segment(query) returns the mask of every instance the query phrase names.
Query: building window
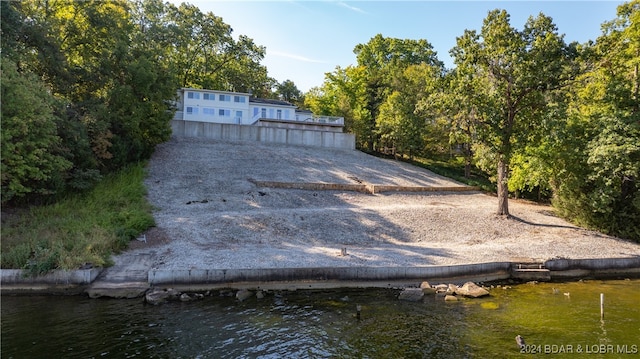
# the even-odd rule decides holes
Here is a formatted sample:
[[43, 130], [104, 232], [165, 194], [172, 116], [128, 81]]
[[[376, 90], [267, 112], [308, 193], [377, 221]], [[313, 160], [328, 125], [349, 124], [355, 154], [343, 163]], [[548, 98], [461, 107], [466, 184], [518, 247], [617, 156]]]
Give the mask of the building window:
[[187, 95], [188, 98], [191, 99], [200, 99], [200, 93], [196, 92], [188, 92]]
[[207, 93], [203, 94], [203, 96], [204, 101], [205, 100], [209, 100], [211, 101], [215, 100], [215, 94], [212, 94]]
[[240, 124], [242, 121], [242, 116], [243, 112], [241, 111], [236, 111], [236, 115], [235, 115], [237, 123]]
[[227, 109], [219, 109], [219, 116], [224, 117], [230, 117], [231, 115], [231, 111]]
[[245, 103], [246, 101], [245, 97], [243, 96], [234, 96], [234, 102], [239, 103]]
[[279, 109], [276, 112], [277, 114], [276, 118], [280, 120], [282, 119], [282, 111], [283, 110]]
[[197, 115], [198, 113], [198, 108], [196, 107], [192, 107], [190, 106], [186, 108], [187, 115], [188, 114], [192, 115], [190, 114]]
[[267, 112], [266, 108], [262, 108], [261, 111], [261, 118], [267, 118]]
[[219, 100], [222, 101], [230, 102], [231, 100], [231, 96], [229, 95], [220, 94], [219, 96]]
[[211, 108], [203, 108], [203, 114], [213, 116], [215, 115], [215, 109]]

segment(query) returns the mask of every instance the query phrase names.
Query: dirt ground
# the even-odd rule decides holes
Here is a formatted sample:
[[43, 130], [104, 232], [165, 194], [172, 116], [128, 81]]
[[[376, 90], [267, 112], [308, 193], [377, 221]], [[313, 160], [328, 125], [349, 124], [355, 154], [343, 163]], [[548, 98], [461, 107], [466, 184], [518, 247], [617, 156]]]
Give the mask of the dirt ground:
[[254, 181], [275, 181], [295, 183], [321, 183], [440, 187], [463, 186], [455, 181], [398, 161], [381, 159], [356, 151], [270, 145], [252, 142], [229, 142], [190, 138], [174, 138], [158, 147], [148, 166], [148, 198], [155, 207], [156, 226], [146, 234], [146, 242], [134, 242], [129, 253], [154, 252], [156, 269], [214, 269], [378, 266], [420, 266], [462, 264], [496, 261], [540, 261], [553, 258], [590, 258], [627, 257], [640, 255], [640, 245], [579, 228], [555, 216], [552, 208], [524, 201], [510, 200], [511, 219], [496, 216], [497, 198], [479, 192], [363, 193], [347, 191], [309, 190], [257, 187]]

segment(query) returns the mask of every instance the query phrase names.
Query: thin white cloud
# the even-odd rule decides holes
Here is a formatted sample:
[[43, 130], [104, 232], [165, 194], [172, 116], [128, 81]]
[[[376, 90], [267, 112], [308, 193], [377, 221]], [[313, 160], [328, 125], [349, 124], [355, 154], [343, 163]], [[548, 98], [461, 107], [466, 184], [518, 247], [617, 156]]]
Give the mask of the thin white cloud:
[[366, 14], [367, 14], [367, 12], [360, 8], [353, 6], [350, 5], [342, 1], [338, 1], [337, 4], [348, 9], [359, 13]]
[[300, 55], [289, 53], [278, 51], [269, 51], [268, 49], [267, 53], [271, 55], [288, 58], [304, 62], [315, 63], [326, 63], [323, 61], [313, 59]]

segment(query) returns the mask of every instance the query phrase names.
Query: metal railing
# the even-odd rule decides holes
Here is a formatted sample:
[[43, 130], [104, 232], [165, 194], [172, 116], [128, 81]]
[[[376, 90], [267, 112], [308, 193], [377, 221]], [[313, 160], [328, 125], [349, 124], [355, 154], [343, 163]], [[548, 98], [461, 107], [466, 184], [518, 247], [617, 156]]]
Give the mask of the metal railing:
[[328, 116], [323, 116], [311, 115], [313, 116], [305, 115], [296, 115], [296, 121], [305, 122], [310, 122], [314, 123], [325, 124], [344, 125], [344, 117]]
[[253, 116], [251, 122], [254, 123], [259, 120], [262, 119], [276, 120], [294, 122], [301, 122], [323, 124], [344, 125], [344, 117], [327, 116], [305, 115], [296, 115], [295, 118], [296, 119], [288, 120], [280, 118], [275, 118], [267, 116], [266, 117], [259, 113], [259, 114]]

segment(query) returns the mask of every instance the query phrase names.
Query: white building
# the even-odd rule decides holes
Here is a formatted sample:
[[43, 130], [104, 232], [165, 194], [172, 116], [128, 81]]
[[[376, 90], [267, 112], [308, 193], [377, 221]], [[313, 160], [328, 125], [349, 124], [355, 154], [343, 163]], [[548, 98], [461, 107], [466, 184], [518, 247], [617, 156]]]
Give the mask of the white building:
[[250, 94], [234, 92], [201, 89], [183, 88], [178, 91], [177, 111], [173, 120], [215, 123], [301, 129], [334, 132], [342, 132], [344, 125], [343, 117], [317, 116], [306, 110], [300, 110], [294, 105], [285, 101], [268, 99], [254, 98]]

